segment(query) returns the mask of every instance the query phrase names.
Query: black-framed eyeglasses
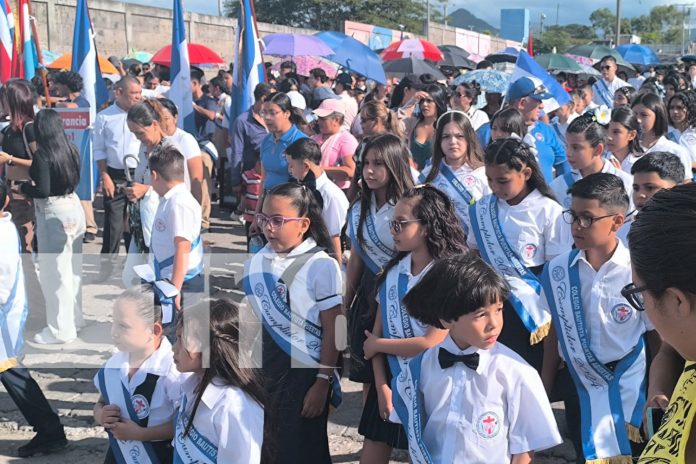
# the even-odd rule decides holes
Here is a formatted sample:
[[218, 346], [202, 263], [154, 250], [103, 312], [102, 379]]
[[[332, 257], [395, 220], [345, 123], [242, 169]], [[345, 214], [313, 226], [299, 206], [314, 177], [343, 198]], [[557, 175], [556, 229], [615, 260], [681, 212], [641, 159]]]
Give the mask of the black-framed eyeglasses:
[[616, 216], [616, 214], [612, 214], [603, 216], [596, 217], [583, 215], [577, 215], [571, 210], [566, 210], [562, 213], [564, 221], [568, 224], [572, 225], [577, 222], [580, 228], [586, 229], [591, 227], [596, 221], [607, 218]]
[[610, 65], [604, 65], [599, 67], [601, 68], [599, 69], [604, 70], [608, 70], [612, 68], [612, 66]]
[[640, 311], [645, 311], [643, 292], [647, 290], [647, 286], [636, 287], [635, 284], [632, 282], [622, 288], [621, 294], [629, 303], [635, 310]]
[[416, 219], [412, 220], [390, 220], [389, 223], [390, 228], [394, 231], [394, 233], [398, 234], [402, 231], [403, 227], [404, 227], [411, 223], [416, 223], [423, 222], [419, 219]]

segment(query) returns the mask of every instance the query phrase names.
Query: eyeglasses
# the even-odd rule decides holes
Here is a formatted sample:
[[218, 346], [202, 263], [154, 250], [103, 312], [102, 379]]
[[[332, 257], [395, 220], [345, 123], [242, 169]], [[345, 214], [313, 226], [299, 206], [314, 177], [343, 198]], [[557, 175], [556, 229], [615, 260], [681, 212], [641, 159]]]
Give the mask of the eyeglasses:
[[632, 282], [622, 288], [621, 294], [629, 303], [635, 310], [640, 311], [645, 311], [643, 292], [647, 290], [647, 286], [638, 287]]
[[263, 117], [268, 117], [272, 118], [282, 112], [278, 111], [263, 111], [263, 110], [258, 113]]
[[472, 96], [468, 95], [470, 94], [464, 93], [455, 92], [454, 94], [457, 98], [470, 97]]
[[580, 228], [586, 229], [591, 227], [596, 221], [607, 218], [616, 216], [616, 214], [607, 215], [603, 216], [595, 217], [583, 215], [577, 215], [571, 210], [565, 210], [562, 214], [565, 222], [571, 225], [577, 222]]
[[286, 222], [291, 221], [300, 221], [306, 218], [286, 217], [279, 215], [268, 216], [262, 213], [258, 213], [255, 218], [257, 224], [259, 228], [264, 229], [268, 226], [273, 230], [280, 230]]
[[389, 223], [391, 229], [394, 233], [398, 234], [402, 231], [403, 227], [407, 226], [408, 224], [412, 223], [423, 222], [419, 219], [415, 219], [413, 220], [390, 220]]
[[462, 133], [456, 133], [452, 134], [442, 134], [442, 139], [443, 141], [447, 141], [453, 139], [457, 140], [458, 141], [464, 140], [466, 139], [466, 135]]
[[612, 69], [612, 66], [610, 65], [603, 65], [605, 66], [600, 66], [600, 69], [603, 70], [607, 70]]

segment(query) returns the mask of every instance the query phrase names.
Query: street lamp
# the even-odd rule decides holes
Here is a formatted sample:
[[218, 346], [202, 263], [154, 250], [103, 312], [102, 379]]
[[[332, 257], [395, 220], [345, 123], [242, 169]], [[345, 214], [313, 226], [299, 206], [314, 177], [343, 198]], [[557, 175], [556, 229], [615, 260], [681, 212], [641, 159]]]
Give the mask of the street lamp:
[[544, 20], [548, 17], [543, 13], [541, 13], [540, 16], [540, 35], [543, 35], [543, 26]]

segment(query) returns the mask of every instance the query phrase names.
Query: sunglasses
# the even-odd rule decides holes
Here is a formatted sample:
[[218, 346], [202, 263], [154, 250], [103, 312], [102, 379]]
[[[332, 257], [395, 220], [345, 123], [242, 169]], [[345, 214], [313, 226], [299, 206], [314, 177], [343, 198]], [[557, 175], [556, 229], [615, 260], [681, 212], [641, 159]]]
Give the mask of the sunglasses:
[[404, 227], [411, 223], [416, 223], [423, 222], [419, 219], [414, 219], [416, 220], [393, 220], [389, 221], [390, 228], [392, 229], [394, 233], [398, 234], [402, 231], [403, 227]]
[[608, 70], [612, 68], [612, 66], [610, 65], [605, 65], [600, 67], [601, 70]]
[[643, 292], [647, 290], [647, 286], [638, 287], [632, 282], [622, 288], [621, 294], [629, 303], [636, 311], [641, 311], [641, 312], [645, 310]]

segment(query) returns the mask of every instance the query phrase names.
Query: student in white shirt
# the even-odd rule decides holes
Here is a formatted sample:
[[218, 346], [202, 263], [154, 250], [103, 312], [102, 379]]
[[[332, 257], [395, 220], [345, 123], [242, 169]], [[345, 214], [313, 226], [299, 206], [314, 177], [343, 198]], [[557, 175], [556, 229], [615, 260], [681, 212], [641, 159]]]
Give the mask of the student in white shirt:
[[[585, 113], [571, 123], [568, 129], [566, 139], [566, 147], [567, 159], [573, 170], [555, 178], [550, 185], [557, 199], [565, 209], [570, 207], [571, 198], [568, 190], [579, 179], [598, 172], [607, 172], [618, 176], [624, 184], [626, 193], [630, 196], [632, 189], [632, 176], [624, 171], [616, 167], [608, 160], [604, 158], [607, 134], [604, 124], [599, 122], [594, 114]], [[631, 203], [630, 211], [634, 210]]]
[[616, 90], [614, 94], [614, 104], [613, 109], [618, 109], [619, 107], [626, 106], [630, 108], [631, 103], [637, 91], [635, 88], [630, 85], [626, 85], [628, 86], [621, 87]]
[[163, 334], [161, 306], [154, 304], [154, 295], [148, 285], [130, 288], [120, 295], [114, 304], [111, 334], [117, 351], [94, 376], [94, 383], [100, 394], [93, 413], [96, 422], [104, 427], [109, 435], [109, 449], [105, 462], [121, 462], [134, 463], [139, 462], [131, 454], [135, 448], [143, 459], [154, 456], [161, 462], [172, 462], [172, 450], [168, 443], [174, 436], [173, 420], [176, 413], [176, 404], [179, 399], [181, 382], [189, 375], [182, 374], [175, 368], [172, 356], [172, 346]]
[[409, 444], [412, 462], [485, 464], [490, 463], [532, 463], [534, 452], [552, 447], [562, 442], [550, 405], [537, 372], [518, 355], [498, 341], [503, 327], [503, 302], [508, 296], [509, 288], [505, 280], [483, 261], [471, 254], [440, 259], [402, 300], [410, 315], [424, 324], [449, 330], [449, 335], [441, 344], [429, 349], [410, 362], [408, 373], [403, 379], [411, 383], [411, 402], [404, 406], [409, 412], [408, 428]]
[[696, 166], [696, 98], [692, 92], [680, 92], [675, 95], [669, 100], [668, 109], [668, 114], [670, 125], [670, 130], [674, 130], [675, 141], [685, 148], [689, 152], [691, 164], [689, 167], [693, 170]]
[[556, 133], [559, 140], [564, 144], [566, 143], [566, 131], [571, 122], [579, 116], [574, 110], [575, 106], [575, 101], [571, 99], [568, 103], [560, 106], [554, 113], [554, 116], [549, 123]]
[[483, 163], [483, 151], [480, 147], [476, 134], [469, 119], [466, 114], [460, 111], [452, 110], [442, 115], [436, 122], [436, 131], [432, 163], [423, 170], [421, 180], [426, 183], [430, 183], [447, 194], [455, 206], [457, 215], [466, 234], [470, 230], [469, 206], [483, 196], [490, 193], [486, 178]]
[[620, 107], [613, 110], [608, 128], [606, 147], [607, 151], [607, 158], [617, 167], [627, 173], [631, 173], [631, 168], [636, 161], [645, 154], [638, 136], [640, 125], [638, 119], [629, 107]]
[[[152, 255], [156, 281], [167, 279], [179, 292], [175, 299], [176, 310], [182, 310], [182, 294], [183, 288], [199, 297], [203, 290], [203, 247], [200, 234], [201, 214], [201, 207], [188, 190], [184, 182], [184, 158], [176, 148], [166, 145], [150, 154], [148, 162], [153, 190], [159, 195], [160, 199], [155, 216], [151, 239], [150, 251]], [[186, 304], [193, 304], [192, 300]]]
[[562, 208], [557, 202], [546, 182], [534, 155], [526, 144], [514, 138], [499, 139], [487, 147], [485, 157], [486, 173], [493, 194], [484, 197], [471, 206], [470, 215], [473, 233], [466, 238], [469, 247], [480, 252], [483, 259], [504, 275], [511, 286], [511, 298], [505, 302], [506, 323], [501, 334], [501, 341], [536, 368], [541, 369], [542, 355], [542, 341], [551, 325], [550, 313], [540, 305], [540, 288], [537, 277], [545, 263], [571, 248], [571, 240], [567, 225], [561, 220]]
[[614, 98], [614, 94], [617, 89], [628, 85], [628, 83], [617, 77], [616, 74], [618, 68], [616, 58], [610, 55], [601, 58], [599, 67], [602, 77], [592, 86], [594, 94], [593, 101], [598, 105], [604, 105], [609, 108], [613, 108]]
[[181, 394], [175, 426], [174, 453], [174, 462], [195, 462], [203, 464], [276, 462], [263, 447], [264, 437], [264, 409], [270, 406], [266, 389], [255, 370], [248, 367], [253, 365], [240, 344], [240, 316], [237, 306], [224, 300], [215, 300], [186, 309], [186, 317], [178, 319], [173, 361], [179, 371], [193, 374], [181, 385]]
[[287, 158], [289, 174], [301, 183], [307, 185], [310, 189], [318, 191], [321, 197], [322, 216], [326, 225], [334, 246], [333, 252], [340, 260], [342, 256], [341, 239], [341, 233], [345, 224], [349, 205], [347, 198], [343, 192], [328, 176], [320, 165], [322, 157], [321, 148], [313, 139], [304, 138], [295, 141], [285, 149], [285, 153]]
[[475, 131], [479, 129], [485, 123], [489, 122], [489, 118], [487, 114], [481, 110], [476, 108], [475, 103], [481, 93], [480, 85], [475, 82], [470, 83], [461, 83], [455, 87], [450, 101], [452, 109], [463, 112], [469, 119], [472, 126]]
[[646, 153], [657, 151], [664, 151], [672, 153], [679, 156], [684, 166], [684, 180], [690, 180], [692, 177], [692, 172], [690, 168], [692, 162], [689, 154], [684, 147], [667, 139], [668, 122], [667, 111], [662, 99], [659, 96], [652, 93], [642, 93], [637, 95], [632, 105], [632, 109], [641, 124], [641, 134], [640, 138], [641, 145]]
[[640, 443], [640, 427], [645, 399], [646, 351], [655, 354], [661, 340], [645, 314], [634, 310], [622, 294], [622, 289], [632, 282], [630, 255], [616, 235], [623, 224], [629, 202], [622, 183], [616, 176], [606, 173], [596, 173], [580, 180], [571, 187], [572, 207], [564, 213], [564, 218], [571, 226], [576, 249], [558, 256], [548, 264], [541, 279], [544, 286], [544, 295], [553, 317], [553, 327], [544, 344], [543, 380], [547, 392], [551, 393], [556, 385], [555, 395], [566, 402], [566, 415], [571, 438], [576, 449], [577, 462], [600, 460], [631, 460], [631, 442]]

